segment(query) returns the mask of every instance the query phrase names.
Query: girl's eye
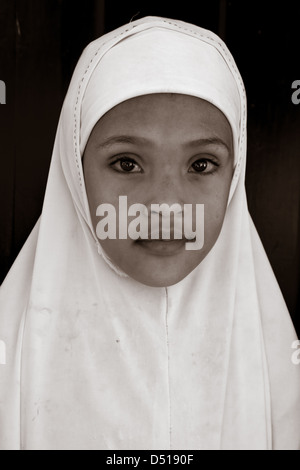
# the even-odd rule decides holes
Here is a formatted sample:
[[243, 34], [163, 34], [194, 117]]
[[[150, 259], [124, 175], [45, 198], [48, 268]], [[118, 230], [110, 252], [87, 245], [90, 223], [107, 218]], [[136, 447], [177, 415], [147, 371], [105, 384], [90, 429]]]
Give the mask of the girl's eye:
[[193, 171], [189, 171], [192, 172], [210, 174], [214, 173], [219, 165], [219, 164], [211, 160], [202, 158], [196, 161], [191, 165], [191, 167]]
[[135, 173], [141, 173], [142, 171], [141, 167], [132, 159], [128, 157], [122, 157], [117, 160], [110, 165], [115, 169], [115, 170], [120, 172]]

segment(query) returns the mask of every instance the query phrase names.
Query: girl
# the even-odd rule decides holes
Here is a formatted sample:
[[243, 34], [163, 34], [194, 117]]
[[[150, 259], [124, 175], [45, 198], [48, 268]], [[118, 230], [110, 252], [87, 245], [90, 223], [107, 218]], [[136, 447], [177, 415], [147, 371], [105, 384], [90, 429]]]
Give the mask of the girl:
[[[84, 52], [74, 73], [59, 122], [42, 215], [1, 288], [0, 305], [0, 338], [3, 351], [0, 369], [0, 448], [8, 449], [298, 449], [300, 441], [300, 369], [291, 360], [296, 336], [282, 296], [248, 212], [244, 185], [246, 158], [246, 98], [242, 81], [232, 57], [221, 40], [211, 32], [179, 21], [152, 17], [135, 21], [91, 43]], [[193, 238], [188, 233], [178, 240], [173, 233], [165, 240], [161, 229], [157, 239], [144, 233], [134, 239], [127, 236], [98, 239], [99, 206], [106, 204], [117, 209], [120, 196], [127, 196], [128, 206], [141, 203], [150, 215], [154, 204], [175, 205], [184, 216], [185, 204], [204, 207], [204, 244], [197, 250], [186, 249]]]

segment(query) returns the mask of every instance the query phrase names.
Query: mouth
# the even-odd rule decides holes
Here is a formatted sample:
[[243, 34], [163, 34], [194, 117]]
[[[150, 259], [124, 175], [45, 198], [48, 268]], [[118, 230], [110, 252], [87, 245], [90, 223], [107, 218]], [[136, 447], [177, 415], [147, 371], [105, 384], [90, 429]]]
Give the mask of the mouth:
[[155, 240], [151, 239], [140, 239], [135, 242], [139, 247], [152, 253], [161, 256], [169, 256], [181, 251], [185, 249], [185, 245], [188, 241], [186, 238], [178, 240], [179, 239], [159, 239]]

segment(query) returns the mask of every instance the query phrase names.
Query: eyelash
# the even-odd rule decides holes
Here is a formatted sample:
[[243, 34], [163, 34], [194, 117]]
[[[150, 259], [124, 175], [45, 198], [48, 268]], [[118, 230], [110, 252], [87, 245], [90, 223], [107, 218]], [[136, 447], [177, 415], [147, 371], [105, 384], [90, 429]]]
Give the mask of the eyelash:
[[139, 166], [134, 159], [131, 158], [126, 156], [121, 156], [112, 162], [110, 165], [114, 170], [120, 173], [140, 173], [144, 172], [142, 170], [137, 172], [127, 171], [120, 169], [115, 169], [114, 167], [117, 163], [128, 162], [129, 162], [135, 165]]
[[[195, 160], [191, 166], [191, 167], [197, 163], [200, 162], [206, 162], [214, 166], [210, 171], [202, 171], [204, 172], [196, 171], [187, 171], [190, 173], [200, 174], [204, 176], [212, 175], [213, 174], [217, 171], [220, 166], [218, 162], [211, 158], [202, 158]], [[130, 173], [134, 174], [139, 173], [139, 174], [144, 172], [140, 166], [140, 171], [128, 171], [114, 168], [114, 167], [117, 163], [121, 164], [123, 162], [129, 162], [135, 165], [139, 166], [134, 159], [131, 158], [126, 156], [121, 156], [112, 162], [110, 165], [114, 170], [120, 173]]]
[[220, 165], [217, 161], [212, 158], [201, 158], [196, 160], [195, 160], [191, 166], [191, 167], [197, 163], [200, 162], [206, 162], [209, 164], [213, 165], [212, 169], [209, 171], [200, 172], [194, 171], [195, 172], [189, 171], [189, 173], [194, 173], [199, 174], [203, 176], [208, 176], [213, 174], [217, 171], [220, 166]]

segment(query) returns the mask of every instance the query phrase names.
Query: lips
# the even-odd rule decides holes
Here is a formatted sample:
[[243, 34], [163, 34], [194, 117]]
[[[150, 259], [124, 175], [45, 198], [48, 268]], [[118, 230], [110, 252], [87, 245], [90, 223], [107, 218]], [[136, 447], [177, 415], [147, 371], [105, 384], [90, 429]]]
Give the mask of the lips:
[[182, 233], [182, 231], [171, 230], [169, 231], [158, 231], [149, 233], [147, 239], [143, 239], [139, 238], [138, 241], [173, 241], [184, 240], [186, 243], [195, 239], [194, 233], [189, 237]]
[[175, 229], [167, 231], [168, 230], [155, 231], [151, 231], [151, 232], [148, 236], [149, 239], [152, 240], [171, 241], [169, 240], [181, 240], [185, 238], [181, 230], [173, 230]]
[[182, 240], [175, 239], [171, 239], [165, 240], [161, 239], [155, 240], [144, 240], [140, 239], [135, 242], [141, 248], [153, 253], [161, 256], [164, 255], [170, 255], [175, 254], [185, 248], [186, 239], [180, 239]]

